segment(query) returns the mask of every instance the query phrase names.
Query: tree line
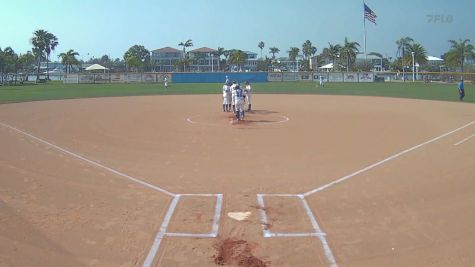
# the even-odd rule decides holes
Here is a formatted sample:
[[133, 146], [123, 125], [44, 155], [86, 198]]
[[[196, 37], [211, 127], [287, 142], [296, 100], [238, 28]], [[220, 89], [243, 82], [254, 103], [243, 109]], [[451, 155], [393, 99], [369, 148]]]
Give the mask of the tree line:
[[[290, 47], [286, 52], [288, 56], [286, 61], [300, 61], [299, 71], [312, 71], [310, 59], [316, 60], [316, 65], [321, 66], [328, 62], [333, 63], [333, 69], [340, 71], [369, 70], [374, 67], [367, 61], [356, 62], [357, 55], [362, 53], [358, 42], [351, 41], [346, 38], [341, 44], [328, 43], [328, 47], [323, 48], [321, 52], [317, 55], [317, 49], [310, 40], [306, 40], [301, 47]], [[38, 80], [40, 73], [40, 64], [45, 61], [48, 69], [51, 54], [59, 44], [59, 39], [52, 33], [41, 29], [33, 32], [31, 40], [32, 49], [22, 54], [18, 54], [10, 47], [0, 48], [0, 70], [1, 82], [4, 82], [7, 74], [29, 73], [35, 73]], [[111, 59], [108, 55], [83, 61], [78, 59], [79, 53], [72, 48], [59, 54], [58, 58], [65, 68], [67, 73], [78, 70], [81, 63], [97, 63], [116, 71], [154, 71], [161, 63], [151, 59], [151, 52], [141, 45], [132, 45], [124, 54], [122, 58]], [[413, 54], [416, 62], [424, 68], [427, 62], [427, 52], [423, 45], [417, 42], [412, 37], [403, 37], [396, 41], [397, 49], [395, 58], [385, 56], [377, 52], [371, 52], [367, 54], [380, 58], [382, 63], [382, 67], [394, 71], [399, 71], [412, 65]], [[450, 48], [442, 57], [448, 69], [453, 70], [466, 71], [465, 64], [466, 59], [475, 59], [474, 47], [468, 38], [467, 39], [449, 40]], [[245, 65], [248, 56], [244, 51], [237, 49], [226, 49], [219, 46], [213, 54], [218, 60], [217, 70], [229, 70], [229, 65], [233, 65], [240, 69]], [[266, 46], [264, 42], [260, 41], [257, 46], [260, 50], [260, 57], [257, 61], [257, 71], [266, 71], [284, 65], [276, 56], [281, 50], [275, 46], [268, 47], [268, 55], [263, 56], [263, 51]], [[192, 58], [186, 50], [193, 46], [192, 38], [177, 44], [182, 49], [184, 57], [175, 62], [175, 71], [185, 71], [192, 65], [202, 60], [205, 55], [198, 53]], [[45, 72], [48, 80], [50, 72]]]

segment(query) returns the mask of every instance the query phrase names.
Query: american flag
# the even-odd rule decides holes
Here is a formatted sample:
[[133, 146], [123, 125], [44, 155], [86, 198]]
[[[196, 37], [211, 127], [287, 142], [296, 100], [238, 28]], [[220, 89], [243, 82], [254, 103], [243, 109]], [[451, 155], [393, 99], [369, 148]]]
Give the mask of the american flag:
[[364, 6], [364, 18], [372, 22], [376, 25], [376, 20], [377, 16], [365, 3]]

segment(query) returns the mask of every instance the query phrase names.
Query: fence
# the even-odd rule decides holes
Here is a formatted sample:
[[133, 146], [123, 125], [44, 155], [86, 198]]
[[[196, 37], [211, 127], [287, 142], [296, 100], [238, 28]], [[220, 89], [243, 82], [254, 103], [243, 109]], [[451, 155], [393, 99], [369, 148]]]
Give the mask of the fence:
[[411, 81], [415, 78], [416, 81], [435, 82], [451, 83], [458, 81], [462, 78], [468, 82], [475, 82], [475, 73], [470, 73], [448, 72], [417, 72], [413, 74], [412, 72], [407, 72], [403, 74], [402, 72], [387, 72], [383, 73], [375, 73], [375, 81]]
[[[209, 73], [94, 73], [66, 74], [63, 78], [64, 83], [162, 83], [166, 77], [169, 82], [178, 83], [222, 83], [227, 79], [240, 82], [249, 81], [254, 83], [259, 82], [315, 82], [321, 79], [325, 82], [333, 82], [356, 83], [370, 82], [413, 81], [413, 73], [389, 72], [215, 72]], [[468, 82], [475, 82], [475, 73], [436, 72], [419, 72], [414, 75], [415, 80], [429, 82], [453, 82], [457, 81], [461, 78]]]

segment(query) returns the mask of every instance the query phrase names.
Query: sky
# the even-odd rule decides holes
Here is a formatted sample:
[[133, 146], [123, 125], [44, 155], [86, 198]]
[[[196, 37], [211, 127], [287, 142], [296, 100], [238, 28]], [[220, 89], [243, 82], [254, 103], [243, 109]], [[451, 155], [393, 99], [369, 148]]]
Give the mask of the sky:
[[[301, 47], [306, 40], [310, 40], [320, 53], [330, 43], [343, 43], [345, 37], [360, 44], [360, 51], [364, 51], [363, 0], [184, 0], [178, 1], [166, 0], [53, 0], [45, 1], [23, 0], [0, 0], [2, 14], [0, 18], [0, 48], [11, 46], [17, 53], [24, 53], [32, 48], [30, 41], [35, 30], [44, 29], [58, 36], [59, 44], [51, 58], [72, 48], [80, 54], [79, 58], [84, 60], [105, 55], [115, 58], [122, 58], [127, 49], [136, 44], [145, 46], [149, 51], [168, 46], [178, 48], [178, 43], [192, 39], [195, 48], [206, 46], [212, 48], [238, 49], [260, 53], [258, 46], [259, 41], [265, 42], [264, 55], [269, 55], [269, 47], [277, 47], [281, 51], [277, 56], [286, 56], [290, 47]], [[475, 1], [471, 0], [366, 0], [365, 3], [377, 14], [376, 25], [366, 21], [367, 39], [367, 52], [378, 52], [388, 57], [395, 57], [397, 49], [395, 42], [402, 37], [409, 36], [426, 48], [428, 55], [439, 56], [446, 52], [450, 47], [448, 40], [469, 39], [475, 44], [475, 29], [472, 15], [475, 10]]]

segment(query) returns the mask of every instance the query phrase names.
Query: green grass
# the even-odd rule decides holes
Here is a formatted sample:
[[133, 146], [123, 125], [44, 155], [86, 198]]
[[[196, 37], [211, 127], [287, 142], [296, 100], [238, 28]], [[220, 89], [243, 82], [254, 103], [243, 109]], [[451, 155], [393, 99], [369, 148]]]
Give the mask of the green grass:
[[[165, 89], [162, 84], [64, 84], [60, 82], [51, 82], [47, 84], [15, 86], [0, 86], [0, 103], [6, 103], [61, 99], [88, 98], [95, 97], [118, 96], [161, 95], [204, 94], [221, 94], [222, 84], [199, 83], [193, 84], [172, 84], [170, 88]], [[253, 83], [253, 93], [260, 94], [311, 94], [376, 96], [421, 99], [449, 101], [458, 101], [458, 92], [456, 84], [451, 84], [399, 82], [385, 83], [327, 83], [323, 89], [312, 82], [281, 82], [279, 83]], [[475, 88], [474, 84], [466, 84], [466, 95], [465, 102], [475, 102], [475, 96], [471, 95]]]

